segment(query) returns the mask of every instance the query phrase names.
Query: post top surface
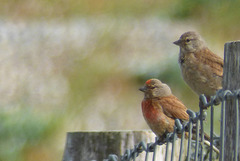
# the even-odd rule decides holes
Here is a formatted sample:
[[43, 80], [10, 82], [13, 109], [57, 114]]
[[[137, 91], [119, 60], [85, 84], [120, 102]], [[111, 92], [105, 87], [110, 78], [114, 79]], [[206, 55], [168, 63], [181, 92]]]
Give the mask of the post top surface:
[[240, 44], [240, 40], [235, 40], [237, 41], [229, 41], [225, 43], [225, 45], [230, 44]]

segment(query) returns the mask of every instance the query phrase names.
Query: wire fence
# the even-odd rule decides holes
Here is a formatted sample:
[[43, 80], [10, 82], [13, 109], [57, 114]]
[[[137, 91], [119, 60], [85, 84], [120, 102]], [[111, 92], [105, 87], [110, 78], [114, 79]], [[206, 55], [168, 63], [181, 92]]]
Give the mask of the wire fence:
[[[124, 161], [137, 160], [140, 153], [145, 152], [145, 161], [149, 159], [150, 155], [148, 154], [152, 153], [151, 158], [152, 161], [156, 161], [157, 152], [156, 147], [166, 145], [165, 159], [161, 159], [166, 161], [170, 158], [171, 161], [175, 160], [184, 161], [182, 160], [191, 161], [219, 160], [222, 161], [224, 160], [224, 149], [225, 125], [225, 117], [226, 102], [230, 100], [235, 104], [236, 110], [236, 115], [231, 117], [236, 117], [235, 121], [236, 131], [234, 140], [236, 143], [232, 152], [236, 161], [237, 161], [238, 149], [238, 136], [239, 128], [238, 130], [239, 118], [239, 106], [240, 90], [231, 91], [229, 90], [219, 90], [214, 97], [213, 95], [208, 103], [205, 96], [203, 95], [200, 96], [200, 101], [199, 105], [200, 109], [199, 112], [194, 112], [190, 110], [186, 111], [189, 115], [189, 122], [181, 124], [180, 120], [176, 119], [175, 122], [174, 132], [168, 134], [164, 142], [160, 142], [158, 138], [156, 138], [155, 142], [147, 143], [142, 141], [131, 149], [126, 149], [124, 154], [122, 156], [118, 156], [114, 154], [110, 154], [107, 159], [104, 159], [104, 161], [117, 161], [119, 160]], [[221, 121], [220, 136], [216, 136], [214, 133], [214, 112], [216, 106], [220, 104], [221, 104]], [[206, 117], [205, 109], [210, 107], [210, 138], [207, 140], [205, 140], [204, 125], [204, 121]], [[174, 155], [176, 147], [175, 143], [180, 133], [181, 139], [179, 146], [179, 158], [174, 158]], [[184, 141], [185, 133], [188, 133], [187, 146], [184, 146]], [[186, 151], [186, 154], [183, 152]]]

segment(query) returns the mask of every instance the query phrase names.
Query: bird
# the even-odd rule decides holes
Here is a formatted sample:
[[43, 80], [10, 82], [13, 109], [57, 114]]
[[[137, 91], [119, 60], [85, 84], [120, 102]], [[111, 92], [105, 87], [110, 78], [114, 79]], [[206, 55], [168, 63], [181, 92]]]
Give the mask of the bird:
[[[174, 131], [175, 119], [179, 119], [182, 123], [189, 121], [189, 116], [187, 112], [187, 108], [177, 97], [173, 95], [171, 90], [169, 86], [167, 84], [163, 83], [158, 79], [153, 78], [148, 80], [143, 84], [145, 85], [138, 89], [144, 93], [144, 97], [141, 103], [143, 116], [145, 120], [150, 128], [156, 135], [161, 142], [163, 142], [166, 138], [168, 133], [170, 133]], [[210, 146], [210, 141], [209, 143], [210, 137], [205, 132], [204, 134], [204, 143], [208, 146]], [[214, 145], [214, 150], [218, 153], [220, 152], [219, 151]], [[188, 132], [185, 133], [185, 138], [189, 137], [188, 136]], [[178, 135], [179, 139], [182, 135]], [[194, 130], [193, 128], [193, 134], [194, 132], [195, 128]], [[196, 134], [194, 137], [196, 138]]]
[[189, 120], [189, 116], [187, 113], [187, 108], [177, 97], [172, 94], [170, 87], [166, 84], [163, 83], [159, 80], [154, 78], [146, 81], [144, 86], [138, 89], [144, 93], [144, 98], [141, 103], [143, 116], [145, 120], [153, 132], [160, 138], [164, 138], [169, 133], [174, 131], [175, 119], [178, 119], [183, 122]]
[[211, 96], [215, 95], [218, 90], [222, 89], [223, 71], [223, 59], [219, 56], [213, 53], [207, 46], [205, 42], [202, 38], [197, 32], [193, 31], [189, 31], [184, 33], [183, 33], [177, 41], [173, 42], [176, 45], [180, 47], [180, 51], [178, 61], [180, 65], [181, 73], [184, 80], [193, 91], [198, 95], [204, 94], [209, 103]]

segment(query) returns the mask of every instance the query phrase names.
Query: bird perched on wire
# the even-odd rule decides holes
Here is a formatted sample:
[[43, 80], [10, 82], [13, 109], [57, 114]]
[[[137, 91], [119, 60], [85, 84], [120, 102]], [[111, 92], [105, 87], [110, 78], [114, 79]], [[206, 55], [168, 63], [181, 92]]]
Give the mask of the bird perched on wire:
[[166, 134], [174, 131], [175, 119], [179, 119], [183, 121], [188, 121], [190, 116], [186, 113], [187, 109], [183, 103], [176, 97], [172, 94], [171, 90], [168, 85], [161, 82], [160, 80], [156, 79], [150, 79], [148, 80], [147, 80], [144, 86], [139, 89], [140, 91], [144, 92], [144, 98], [142, 101], [142, 112], [145, 119], [147, 123], [151, 129], [159, 138], [164, 137]]
[[199, 95], [204, 94], [209, 102], [211, 96], [215, 94], [217, 90], [222, 89], [223, 65], [223, 59], [209, 50], [204, 41], [199, 34], [193, 31], [189, 31], [181, 35], [180, 39], [172, 43], [180, 47], [180, 52], [178, 61], [180, 65], [182, 75], [184, 80], [191, 88], [195, 92]]
[[[172, 94], [170, 87], [166, 84], [162, 83], [160, 80], [156, 79], [150, 79], [146, 81], [144, 86], [138, 89], [144, 93], [144, 98], [141, 103], [142, 107], [142, 112], [145, 120], [151, 129], [158, 137], [160, 141], [164, 141], [164, 138], [165, 140], [167, 134], [172, 132], [174, 131], [175, 119], [178, 119], [183, 122], [189, 120], [189, 116], [187, 112], [187, 108], [177, 97]], [[210, 140], [210, 137], [206, 134], [203, 135], [206, 140]], [[186, 131], [185, 135], [185, 139], [188, 135]], [[210, 145], [208, 141], [208, 143], [204, 142], [205, 144]]]

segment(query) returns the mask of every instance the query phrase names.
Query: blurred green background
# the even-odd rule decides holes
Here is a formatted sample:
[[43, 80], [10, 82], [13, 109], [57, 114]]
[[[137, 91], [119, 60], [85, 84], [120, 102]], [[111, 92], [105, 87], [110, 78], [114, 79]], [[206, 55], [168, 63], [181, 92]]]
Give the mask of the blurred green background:
[[[191, 30], [196, 30], [203, 36], [211, 50], [223, 57], [223, 47], [225, 42], [239, 39], [240, 33], [239, 22], [240, 16], [239, 1], [175, 0], [120, 0], [59, 0], [0, 0], [0, 87], [0, 161], [50, 161], [62, 159], [65, 142], [66, 132], [70, 131], [93, 130], [131, 130], [148, 129], [142, 116], [140, 103], [144, 95], [137, 89], [149, 78], [159, 78], [170, 86], [174, 94], [180, 98], [188, 108], [198, 112], [198, 96], [191, 91], [182, 80], [177, 60], [179, 49], [172, 44], [184, 32]], [[219, 113], [216, 113], [216, 132], [219, 125]]]

